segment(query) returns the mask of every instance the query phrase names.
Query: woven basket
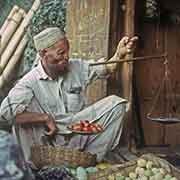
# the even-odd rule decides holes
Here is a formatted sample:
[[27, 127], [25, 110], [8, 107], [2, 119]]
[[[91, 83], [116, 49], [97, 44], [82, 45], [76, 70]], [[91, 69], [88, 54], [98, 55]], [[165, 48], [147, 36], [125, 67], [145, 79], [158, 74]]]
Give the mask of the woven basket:
[[75, 149], [67, 149], [59, 147], [55, 147], [42, 145], [33, 145], [31, 148], [31, 158], [32, 162], [36, 165], [36, 167], [40, 168], [47, 165], [65, 165], [73, 167], [83, 166], [82, 167], [94, 166], [96, 163], [96, 155], [92, 155], [91, 153], [77, 150]]
[[[123, 164], [115, 165], [109, 168], [102, 170], [97, 171], [99, 172], [89, 174], [88, 180], [108, 180], [110, 175], [116, 177], [116, 175], [121, 174], [125, 176], [128, 176], [129, 172], [130, 172], [134, 171], [137, 166], [137, 160], [133, 160]], [[178, 179], [179, 179], [180, 175], [180, 170], [179, 170], [172, 165], [168, 162], [165, 160], [155, 156], [156, 155], [150, 154], [146, 154], [139, 157], [141, 158], [152, 161], [155, 165], [157, 167], [165, 169], [167, 172]]]

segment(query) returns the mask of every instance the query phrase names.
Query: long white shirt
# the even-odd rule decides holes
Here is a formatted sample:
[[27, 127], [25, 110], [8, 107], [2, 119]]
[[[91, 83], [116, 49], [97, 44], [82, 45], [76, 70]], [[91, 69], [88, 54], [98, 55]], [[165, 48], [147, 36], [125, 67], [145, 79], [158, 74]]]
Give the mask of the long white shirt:
[[[87, 150], [94, 153], [99, 154], [99, 160], [105, 153], [105, 152], [115, 147], [118, 143], [121, 135], [123, 124], [122, 120], [125, 110], [126, 100], [116, 96], [112, 96], [98, 102], [86, 108], [86, 97], [84, 96], [84, 92], [88, 84], [92, 82], [92, 80], [103, 77], [107, 77], [107, 72], [104, 65], [91, 67], [89, 66], [93, 61], [87, 61], [79, 59], [74, 59], [69, 61], [69, 70], [67, 74], [59, 77], [55, 80], [52, 80], [45, 72], [41, 64], [41, 63], [22, 78], [9, 93], [2, 103], [0, 109], [0, 124], [8, 124], [13, 125], [15, 122], [15, 116], [19, 113], [26, 111], [48, 113], [52, 115], [61, 131], [61, 127], [65, 127], [71, 123], [81, 120], [88, 120], [93, 122], [98, 120], [107, 132], [99, 136], [93, 136], [89, 137], [85, 136], [77, 135], [72, 138], [68, 145], [70, 147]], [[19, 126], [18, 135], [27, 160], [30, 156], [30, 148], [33, 143], [37, 143], [42, 144], [42, 138], [45, 129], [44, 125], [40, 124], [32, 125]], [[67, 146], [63, 136], [58, 135], [54, 141], [54, 145]]]
[[86, 105], [86, 97], [84, 96], [84, 92], [88, 84], [93, 80], [101, 77], [107, 74], [105, 66], [91, 67], [88, 65], [93, 61], [86, 61], [79, 59], [74, 59], [69, 61], [69, 71], [65, 76], [60, 76], [55, 80], [51, 80], [45, 72], [40, 62], [37, 67], [36, 67], [24, 76], [9, 93], [9, 94], [4, 100], [1, 105], [0, 111], [3, 116], [10, 124], [13, 122], [14, 118], [18, 113], [22, 113], [24, 111], [48, 113], [52, 115], [56, 119], [64, 119], [61, 117], [69, 115], [72, 113], [78, 112], [83, 109]]

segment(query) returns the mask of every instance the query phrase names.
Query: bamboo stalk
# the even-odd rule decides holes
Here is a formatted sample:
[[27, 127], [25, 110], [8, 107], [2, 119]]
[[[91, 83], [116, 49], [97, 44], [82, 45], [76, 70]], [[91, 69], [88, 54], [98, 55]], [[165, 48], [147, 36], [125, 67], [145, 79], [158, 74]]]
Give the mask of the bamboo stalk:
[[10, 80], [11, 74], [15, 67], [17, 63], [18, 63], [23, 52], [27, 43], [27, 38], [25, 35], [22, 40], [20, 42], [14, 53], [6, 67], [0, 77], [0, 89], [4, 87], [2, 86], [6, 85], [4, 84]]
[[2, 52], [3, 52], [9, 41], [12, 36], [18, 27], [21, 22], [21, 21], [25, 15], [25, 11], [23, 9], [19, 9], [18, 11], [14, 13], [13, 17], [9, 19], [9, 22], [7, 26], [2, 35], [1, 53]]
[[0, 61], [1, 59], [1, 34], [0, 36]]
[[143, 61], [148, 59], [152, 59], [150, 60], [155, 59], [159, 59], [167, 56], [165, 55], [167, 54], [162, 54], [164, 55], [149, 56], [138, 57], [125, 59], [121, 59], [112, 61], [99, 62], [90, 64], [90, 66], [103, 65], [117, 63], [129, 62], [138, 61]]
[[19, 27], [13, 35], [13, 36], [7, 46], [4, 52], [3, 52], [0, 64], [0, 69], [3, 70], [4, 70], [4, 69], [13, 53], [13, 52], [16, 48], [19, 42], [23, 36], [28, 25], [30, 21], [33, 16], [35, 11], [37, 10], [40, 5], [40, 0], [35, 0], [33, 4], [31, 9], [29, 11], [25, 18], [23, 20]]
[[9, 21], [13, 16], [19, 9], [20, 8], [16, 5], [14, 5], [14, 6], [10, 12], [8, 16], [4, 22], [0, 30], [0, 35], [2, 35], [7, 26], [9, 22]]

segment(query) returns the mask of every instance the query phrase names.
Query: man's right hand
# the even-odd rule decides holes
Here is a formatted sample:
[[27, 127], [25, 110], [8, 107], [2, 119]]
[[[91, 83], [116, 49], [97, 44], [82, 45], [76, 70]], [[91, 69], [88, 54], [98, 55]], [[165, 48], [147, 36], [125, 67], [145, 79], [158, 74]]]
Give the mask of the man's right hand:
[[117, 49], [115, 55], [116, 56], [118, 56], [116, 57], [120, 59], [122, 58], [126, 55], [132, 53], [133, 53], [134, 49], [135, 50], [137, 39], [138, 41], [138, 37], [136, 36], [135, 36], [131, 38], [130, 38], [126, 36], [124, 36], [119, 42], [118, 47], [117, 45]]
[[48, 129], [47, 133], [46, 131], [45, 134], [46, 135], [51, 136], [55, 135], [57, 131], [57, 127], [54, 119], [51, 115], [46, 115], [45, 119], [46, 117], [45, 123]]
[[46, 135], [51, 136], [55, 135], [56, 131], [57, 133], [57, 128], [55, 120], [50, 114], [41, 113], [33, 112], [27, 112], [27, 111], [17, 115], [16, 118], [16, 122], [19, 124], [30, 124], [28, 123], [32, 124], [41, 123], [46, 125], [48, 130], [49, 131], [45, 132]]

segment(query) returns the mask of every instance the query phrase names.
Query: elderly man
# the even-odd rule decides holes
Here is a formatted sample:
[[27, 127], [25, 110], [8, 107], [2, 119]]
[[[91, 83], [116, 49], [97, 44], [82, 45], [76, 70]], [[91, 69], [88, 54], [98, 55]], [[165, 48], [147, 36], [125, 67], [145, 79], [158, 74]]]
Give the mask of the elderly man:
[[[88, 66], [94, 61], [87, 61], [79, 59], [69, 59], [69, 43], [64, 33], [56, 27], [52, 27], [44, 30], [35, 36], [34, 39], [35, 46], [40, 56], [39, 64], [22, 78], [9, 93], [2, 103], [0, 108], [1, 116], [1, 124], [15, 125], [18, 127], [19, 137], [22, 146], [27, 160], [28, 160], [30, 153], [30, 148], [33, 143], [44, 144], [44, 133], [48, 136], [53, 136], [51, 143], [56, 146], [61, 146], [69, 148], [83, 149], [97, 155], [97, 158], [100, 162], [106, 153], [116, 147], [119, 142], [123, 126], [123, 118], [127, 104], [126, 100], [114, 95], [105, 98], [88, 107], [86, 105], [86, 100], [83, 93], [88, 85], [95, 79], [105, 76], [116, 69], [116, 64], [107, 65], [103, 65], [96, 67], [92, 67]], [[101, 133], [88, 136], [86, 135], [74, 134], [63, 129], [73, 123], [80, 121], [81, 120], [88, 120], [91, 122], [97, 122], [103, 126], [104, 131]], [[108, 61], [117, 60], [124, 57], [128, 53], [132, 52], [137, 37], [130, 38], [124, 37], [119, 43], [115, 55]], [[66, 139], [67, 135], [63, 135], [63, 133], [70, 133], [71, 138]]]

